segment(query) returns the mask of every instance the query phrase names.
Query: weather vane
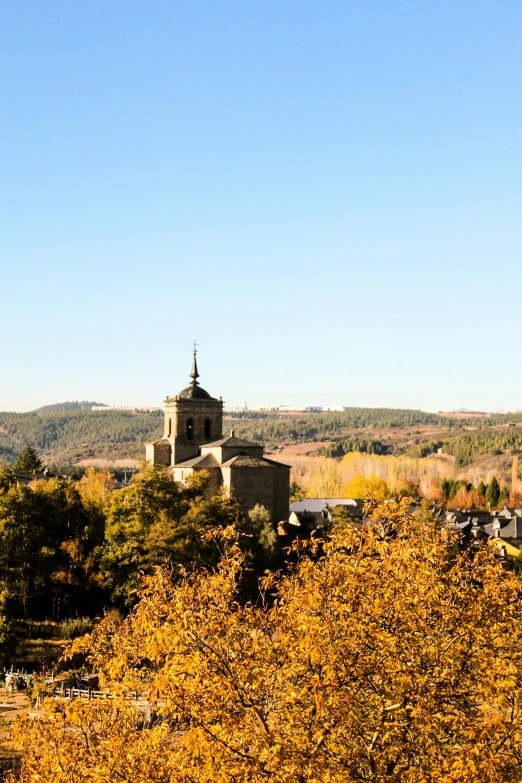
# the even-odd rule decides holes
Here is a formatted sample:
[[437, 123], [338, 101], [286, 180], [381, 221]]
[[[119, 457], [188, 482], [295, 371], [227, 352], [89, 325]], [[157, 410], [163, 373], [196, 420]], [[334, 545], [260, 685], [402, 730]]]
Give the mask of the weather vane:
[[193, 350], [194, 354], [197, 353], [197, 349], [199, 345], [195, 339], [194, 340], [192, 346], [193, 346]]

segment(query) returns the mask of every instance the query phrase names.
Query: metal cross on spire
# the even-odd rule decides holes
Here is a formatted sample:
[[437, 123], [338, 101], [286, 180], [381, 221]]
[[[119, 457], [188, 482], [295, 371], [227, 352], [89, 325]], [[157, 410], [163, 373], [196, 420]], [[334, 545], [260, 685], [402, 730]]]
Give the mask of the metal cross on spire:
[[192, 344], [194, 354], [198, 353], [197, 352], [198, 346], [199, 348], [199, 343], [198, 344], [195, 338]]

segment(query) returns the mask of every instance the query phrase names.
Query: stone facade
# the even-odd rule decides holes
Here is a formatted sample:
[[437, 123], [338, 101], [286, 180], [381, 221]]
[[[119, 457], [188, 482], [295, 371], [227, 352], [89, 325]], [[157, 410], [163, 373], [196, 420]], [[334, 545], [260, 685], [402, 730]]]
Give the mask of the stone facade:
[[157, 441], [146, 444], [146, 458], [150, 463], [171, 466], [198, 456], [199, 446], [222, 437], [222, 412], [223, 404], [221, 400], [209, 399], [185, 399], [177, 396], [172, 398], [167, 397], [164, 403], [164, 431], [163, 438]]
[[205, 471], [209, 474], [208, 495], [214, 495], [224, 486], [239, 501], [244, 511], [248, 512], [257, 504], [264, 506], [269, 512], [275, 525], [288, 519], [289, 509], [290, 466], [264, 458], [263, 446], [240, 438], [236, 438], [233, 431], [226, 439], [222, 435], [223, 404], [221, 399], [212, 398], [197, 382], [198, 374], [196, 358], [194, 353], [191, 385], [174, 397], [165, 399], [165, 420], [163, 438], [146, 445], [146, 458], [149, 463], [168, 466], [176, 483], [184, 484], [194, 473]]

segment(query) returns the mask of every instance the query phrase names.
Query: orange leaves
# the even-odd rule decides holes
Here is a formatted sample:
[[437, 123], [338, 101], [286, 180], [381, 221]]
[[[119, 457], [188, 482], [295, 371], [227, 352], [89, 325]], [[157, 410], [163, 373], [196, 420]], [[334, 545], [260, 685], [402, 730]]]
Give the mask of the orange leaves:
[[[294, 572], [278, 578], [267, 574], [263, 584], [276, 596], [273, 606], [238, 605], [234, 596], [243, 556], [229, 540], [220, 567], [211, 573], [187, 574], [177, 587], [161, 568], [147, 580], [139, 603], [123, 625], [105, 619], [87, 640], [76, 640], [74, 649], [87, 651], [93, 665], [117, 698], [101, 703], [49, 705], [45, 718], [25, 724], [19, 736], [26, 753], [21, 781], [29, 783], [42, 779], [66, 783], [118, 780], [170, 783], [265, 782], [347, 783], [364, 780], [379, 783], [488, 783], [518, 779], [522, 747], [518, 695], [522, 681], [522, 615], [519, 578], [504, 572], [489, 551], [455, 555], [452, 535], [410, 519], [407, 500], [372, 504], [373, 526], [358, 530], [350, 526], [308, 556], [303, 551]], [[150, 723], [124, 695], [137, 690], [151, 709]]]

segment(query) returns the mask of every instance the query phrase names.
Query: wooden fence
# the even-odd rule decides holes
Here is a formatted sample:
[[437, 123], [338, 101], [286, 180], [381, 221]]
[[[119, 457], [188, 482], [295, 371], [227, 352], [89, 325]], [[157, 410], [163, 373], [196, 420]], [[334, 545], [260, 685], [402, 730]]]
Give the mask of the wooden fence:
[[[78, 698], [86, 700], [97, 699], [112, 699], [116, 697], [110, 691], [101, 691], [89, 689], [83, 689], [74, 687], [70, 688], [60, 686], [53, 689], [52, 693], [55, 698], [60, 698], [71, 699]], [[139, 703], [148, 704], [150, 703], [146, 700], [142, 699], [138, 693], [124, 693], [124, 699]]]

